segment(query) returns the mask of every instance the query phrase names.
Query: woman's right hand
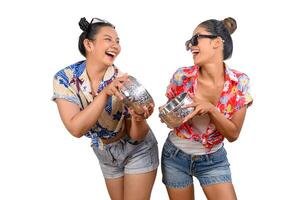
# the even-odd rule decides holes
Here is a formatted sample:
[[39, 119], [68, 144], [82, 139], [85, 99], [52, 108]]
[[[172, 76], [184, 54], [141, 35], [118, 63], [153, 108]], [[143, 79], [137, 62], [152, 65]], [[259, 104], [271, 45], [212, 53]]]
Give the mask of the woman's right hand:
[[121, 100], [125, 97], [119, 92], [119, 88], [120, 90], [123, 86], [123, 83], [128, 80], [128, 74], [125, 74], [121, 76], [116, 78], [108, 85], [103, 89], [104, 94], [108, 95], [106, 96], [110, 96], [114, 95], [120, 99]]

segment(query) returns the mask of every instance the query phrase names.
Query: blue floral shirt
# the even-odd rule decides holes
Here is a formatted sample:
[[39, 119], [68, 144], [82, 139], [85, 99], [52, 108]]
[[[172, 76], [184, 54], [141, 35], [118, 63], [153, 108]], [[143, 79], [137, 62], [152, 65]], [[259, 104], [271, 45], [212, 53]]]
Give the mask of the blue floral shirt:
[[[53, 95], [52, 100], [63, 99], [72, 103], [77, 104], [80, 108], [81, 111], [86, 107], [93, 101], [93, 97], [89, 79], [87, 74], [86, 67], [86, 61], [80, 61], [65, 68], [56, 73], [53, 80]], [[92, 139], [92, 143], [98, 147], [100, 138], [107, 139], [111, 138], [116, 136], [119, 132], [124, 131], [125, 127], [125, 119], [131, 119], [127, 109], [118, 98], [114, 96], [110, 96], [102, 113], [96, 123], [85, 135], [86, 136]], [[114, 66], [110, 66], [107, 70], [98, 88], [97, 94], [100, 92], [117, 77], [123, 74], [121, 73], [118, 68]]]

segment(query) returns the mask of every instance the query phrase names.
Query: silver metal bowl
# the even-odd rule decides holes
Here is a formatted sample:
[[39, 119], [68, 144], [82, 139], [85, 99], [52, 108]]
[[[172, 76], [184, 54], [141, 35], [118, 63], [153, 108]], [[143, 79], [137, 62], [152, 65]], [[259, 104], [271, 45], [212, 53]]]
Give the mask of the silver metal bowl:
[[124, 87], [120, 89], [120, 93], [124, 96], [123, 102], [127, 107], [131, 108], [138, 114], [143, 114], [144, 112], [143, 106], [144, 107], [145, 105], [148, 109], [150, 105], [151, 104], [155, 105], [154, 104], [153, 98], [151, 96], [145, 88], [138, 82], [136, 78], [135, 78], [131, 76], [128, 77], [129, 81], [124, 82], [123, 85]]
[[187, 105], [193, 103], [193, 100], [189, 97], [188, 93], [183, 93], [171, 100], [166, 104], [164, 106], [161, 110], [159, 114], [159, 116], [169, 127], [174, 128], [175, 128], [181, 125], [184, 118], [188, 115], [193, 112], [194, 108], [188, 107], [190, 108], [183, 108], [184, 105]]

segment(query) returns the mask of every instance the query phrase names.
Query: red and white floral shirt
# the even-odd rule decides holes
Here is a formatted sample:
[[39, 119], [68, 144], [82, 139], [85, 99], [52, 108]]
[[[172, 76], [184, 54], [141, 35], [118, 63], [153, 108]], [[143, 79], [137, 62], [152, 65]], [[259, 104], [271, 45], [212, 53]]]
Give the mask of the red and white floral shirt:
[[[225, 72], [224, 70], [225, 80], [224, 87], [219, 100], [216, 107], [227, 119], [231, 119], [234, 113], [242, 108], [242, 107], [251, 105], [253, 100], [249, 92], [249, 79], [247, 75], [238, 71], [230, 69], [226, 65], [224, 66]], [[199, 66], [192, 66], [190, 67], [183, 67], [178, 69], [174, 74], [167, 89], [166, 95], [169, 100], [184, 92], [190, 93], [194, 95], [196, 91], [197, 81]], [[205, 132], [201, 133], [192, 128], [192, 124], [191, 120], [176, 128], [175, 127], [174, 131], [176, 135], [183, 139], [187, 139], [201, 142], [204, 146], [210, 150], [213, 146], [222, 142], [224, 138], [220, 132], [216, 130], [215, 126], [211, 121], [209, 124]]]

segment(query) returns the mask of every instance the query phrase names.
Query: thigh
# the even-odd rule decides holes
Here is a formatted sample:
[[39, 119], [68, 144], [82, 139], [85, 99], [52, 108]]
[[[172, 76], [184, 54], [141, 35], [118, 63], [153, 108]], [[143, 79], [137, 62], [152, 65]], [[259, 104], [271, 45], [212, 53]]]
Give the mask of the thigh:
[[232, 183], [219, 183], [221, 184], [216, 184], [205, 186], [204, 185], [203, 190], [208, 200], [235, 200], [237, 199], [234, 188]]
[[190, 186], [183, 188], [167, 188], [168, 195], [170, 200], [194, 200], [194, 189], [193, 185], [190, 185]]
[[156, 177], [156, 174], [157, 170], [153, 170], [153, 171], [145, 173], [137, 174], [125, 174], [124, 179], [124, 200], [149, 200], [151, 195], [152, 188]]
[[135, 151], [129, 153], [128, 156], [125, 161], [124, 173], [127, 174], [142, 174], [153, 171], [157, 169], [159, 164], [158, 151], [158, 147], [156, 143], [153, 144], [149, 144], [145, 142], [146, 143], [139, 144], [139, 145], [135, 150]]
[[105, 179], [106, 184], [108, 192], [110, 196], [111, 200], [123, 200], [124, 192], [124, 177], [118, 177], [120, 178], [109, 179]]
[[215, 184], [231, 183], [232, 181], [231, 174], [230, 165], [228, 161], [225, 149], [223, 147], [216, 152], [214, 152], [214, 153], [198, 157], [194, 162], [194, 167], [193, 171], [194, 171], [193, 175], [198, 179], [202, 187], [203, 187]]
[[190, 156], [185, 156], [183, 152], [178, 151], [178, 149], [172, 144], [168, 141], [166, 141], [163, 147], [161, 159], [162, 180], [166, 187], [171, 189], [172, 188], [177, 189], [182, 188], [186, 188], [192, 185], [193, 183], [193, 179], [190, 170], [190, 163], [189, 159], [186, 159]]

